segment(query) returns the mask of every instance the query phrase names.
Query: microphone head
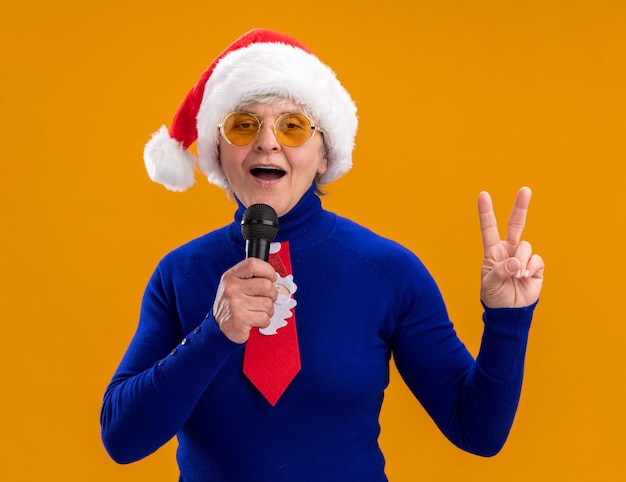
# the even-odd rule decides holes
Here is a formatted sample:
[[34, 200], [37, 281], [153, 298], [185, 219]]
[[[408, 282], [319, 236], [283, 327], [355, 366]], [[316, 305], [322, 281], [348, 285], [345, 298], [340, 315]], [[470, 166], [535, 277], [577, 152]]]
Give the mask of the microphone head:
[[277, 234], [279, 226], [278, 217], [276, 211], [269, 205], [259, 203], [251, 205], [245, 210], [241, 223], [241, 230], [243, 238], [247, 241], [263, 240], [271, 243], [275, 238]]

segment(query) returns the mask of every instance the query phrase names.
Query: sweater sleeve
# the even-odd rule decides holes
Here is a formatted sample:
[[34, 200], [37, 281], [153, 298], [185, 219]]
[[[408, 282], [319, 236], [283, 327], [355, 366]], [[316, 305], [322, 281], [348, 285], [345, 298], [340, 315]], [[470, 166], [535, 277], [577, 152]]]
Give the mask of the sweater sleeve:
[[521, 391], [528, 334], [535, 305], [518, 309], [484, 309], [484, 331], [478, 356], [474, 359], [457, 336], [453, 326], [448, 317], [442, 298], [430, 275], [426, 275], [422, 281], [418, 298], [406, 312], [394, 335], [393, 343], [394, 359], [400, 374], [445, 436], [460, 449], [482, 456], [492, 456], [499, 452], [507, 439], [517, 408]]
[[159, 268], [152, 277], [144, 294], [138, 328], [118, 368], [105, 392], [101, 412], [101, 434], [105, 447], [112, 458], [119, 463], [129, 463], [145, 457], [167, 442], [180, 430], [204, 392], [231, 354], [243, 347], [227, 339], [218, 328], [211, 312], [204, 319], [200, 316], [197, 326], [188, 333], [182, 333], [181, 326], [173, 295], [164, 285]]

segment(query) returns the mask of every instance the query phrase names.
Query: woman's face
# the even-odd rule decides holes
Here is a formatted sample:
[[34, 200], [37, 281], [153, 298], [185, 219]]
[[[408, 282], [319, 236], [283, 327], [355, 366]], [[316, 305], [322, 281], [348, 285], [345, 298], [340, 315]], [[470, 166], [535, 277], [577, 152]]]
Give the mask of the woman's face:
[[311, 140], [303, 146], [289, 147], [281, 145], [277, 140], [273, 131], [273, 121], [283, 113], [301, 112], [301, 108], [289, 101], [277, 105], [257, 104], [248, 106], [245, 110], [256, 115], [263, 122], [258, 137], [251, 143], [245, 146], [232, 146], [220, 136], [219, 147], [221, 167], [234, 193], [246, 208], [253, 204], [260, 203], [267, 204], [273, 207], [280, 217], [291, 210], [311, 186], [317, 173], [322, 174], [327, 170], [327, 163], [322, 154], [322, 136], [316, 130]]

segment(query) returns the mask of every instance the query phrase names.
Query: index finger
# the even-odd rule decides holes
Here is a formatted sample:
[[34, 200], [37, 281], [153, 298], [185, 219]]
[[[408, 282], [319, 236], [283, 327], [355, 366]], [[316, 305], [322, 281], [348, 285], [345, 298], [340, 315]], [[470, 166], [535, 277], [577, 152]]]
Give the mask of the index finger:
[[266, 278], [273, 282], [275, 279], [275, 270], [269, 263], [257, 258], [247, 258], [231, 268], [231, 273], [236, 277], [241, 279], [260, 278]]
[[497, 245], [500, 241], [500, 237], [498, 229], [497, 222], [493, 208], [493, 204], [489, 193], [484, 191], [479, 194], [478, 201], [478, 207], [480, 223], [480, 227], [482, 234], [483, 246], [486, 252], [491, 246]]
[[518, 193], [509, 218], [507, 236], [507, 242], [508, 242], [516, 246], [519, 242], [526, 223], [528, 208], [532, 194], [530, 188], [526, 187], [522, 187]]

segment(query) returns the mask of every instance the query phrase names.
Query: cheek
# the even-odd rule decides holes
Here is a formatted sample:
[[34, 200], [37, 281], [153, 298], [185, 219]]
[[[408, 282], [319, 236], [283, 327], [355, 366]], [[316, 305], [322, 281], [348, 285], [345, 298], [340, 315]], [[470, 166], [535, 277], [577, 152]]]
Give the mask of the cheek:
[[221, 142], [218, 146], [218, 152], [219, 154], [218, 159], [220, 168], [224, 173], [231, 172], [231, 173], [236, 170], [237, 166], [242, 164], [241, 148], [239, 148], [239, 151], [235, 151], [232, 146], [228, 145], [222, 145]]

